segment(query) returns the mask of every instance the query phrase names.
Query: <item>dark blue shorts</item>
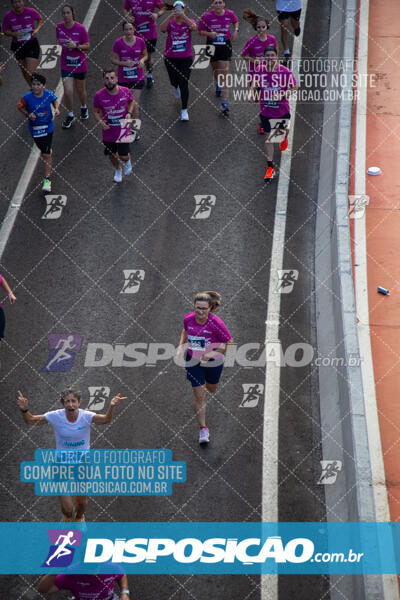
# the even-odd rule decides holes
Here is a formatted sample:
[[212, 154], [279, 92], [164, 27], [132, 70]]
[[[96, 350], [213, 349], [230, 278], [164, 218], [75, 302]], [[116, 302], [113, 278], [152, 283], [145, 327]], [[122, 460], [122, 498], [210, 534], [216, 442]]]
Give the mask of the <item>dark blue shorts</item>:
[[[199, 362], [191, 366], [186, 366], [186, 375], [189, 382], [191, 383], [192, 387], [196, 387], [204, 385], [206, 382], [210, 384], [218, 384], [221, 376], [224, 364], [223, 363], [223, 359], [212, 359], [208, 361], [208, 366], [203, 366]], [[186, 354], [186, 361], [189, 361], [191, 357]]]
[[5, 328], [5, 314], [3, 309], [0, 305], [0, 340], [4, 338]]
[[83, 80], [86, 78], [87, 72], [78, 72], [63, 70], [61, 70], [61, 77], [64, 78], [73, 78], [79, 80]]

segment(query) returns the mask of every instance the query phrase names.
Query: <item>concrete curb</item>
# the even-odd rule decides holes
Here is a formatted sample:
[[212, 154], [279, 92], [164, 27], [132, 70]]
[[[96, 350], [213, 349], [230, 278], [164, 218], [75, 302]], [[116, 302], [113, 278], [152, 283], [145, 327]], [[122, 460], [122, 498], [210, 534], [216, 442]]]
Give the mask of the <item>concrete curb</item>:
[[[343, 465], [335, 485], [325, 486], [327, 521], [372, 521], [376, 520], [361, 368], [358, 359], [360, 355], [356, 320], [348, 209], [348, 185], [350, 166], [352, 112], [352, 100], [342, 99], [325, 105], [319, 183], [315, 258], [318, 353], [322, 356], [337, 357], [342, 360], [337, 368], [323, 367], [319, 369], [320, 402], [322, 434], [322, 451], [324, 460], [341, 460]], [[343, 72], [353, 75], [352, 63], [355, 53], [357, 0], [336, 0], [332, 3], [330, 32], [329, 57], [343, 57], [345, 63]], [[384, 598], [382, 576], [331, 576], [331, 600], [350, 597], [356, 600]], [[351, 359], [359, 363], [351, 367]]]

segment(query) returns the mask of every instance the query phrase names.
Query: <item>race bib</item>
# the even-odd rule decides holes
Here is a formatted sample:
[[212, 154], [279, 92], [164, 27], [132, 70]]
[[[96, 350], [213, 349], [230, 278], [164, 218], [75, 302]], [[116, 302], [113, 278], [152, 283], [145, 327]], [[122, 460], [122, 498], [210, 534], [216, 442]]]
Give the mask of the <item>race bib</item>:
[[186, 51], [186, 47], [187, 45], [186, 40], [182, 41], [177, 40], [172, 42], [172, 48], [173, 52], [184, 52]]
[[136, 31], [142, 33], [151, 31], [150, 30], [150, 23], [148, 22], [147, 22], [140, 24], [137, 28], [136, 26]]
[[205, 347], [206, 343], [204, 337], [188, 335], [189, 347], [190, 351], [205, 351]]
[[36, 138], [43, 137], [47, 135], [48, 131], [48, 125], [46, 124], [47, 125], [34, 126], [32, 127], [33, 133], [33, 137]]
[[81, 60], [80, 56], [76, 57], [68, 56], [66, 56], [66, 66], [71, 67], [79, 67], [81, 64]]
[[214, 45], [221, 45], [225, 44], [226, 40], [226, 34], [222, 33], [219, 33], [215, 39], [213, 40]]
[[108, 124], [111, 126], [120, 126], [121, 124], [121, 118], [120, 116], [116, 117], [109, 116], [108, 119]]
[[25, 41], [29, 41], [31, 39], [31, 35], [32, 29], [25, 29], [20, 31], [24, 32], [23, 33], [23, 34], [24, 35], [19, 38], [18, 39], [19, 42]]
[[274, 99], [273, 98], [274, 93], [279, 91], [273, 88], [269, 88], [265, 90], [264, 99], [264, 107], [271, 108], [278, 108], [279, 106], [279, 101]]
[[128, 79], [135, 79], [138, 77], [137, 68], [127, 67], [123, 67], [123, 73], [125, 78]]

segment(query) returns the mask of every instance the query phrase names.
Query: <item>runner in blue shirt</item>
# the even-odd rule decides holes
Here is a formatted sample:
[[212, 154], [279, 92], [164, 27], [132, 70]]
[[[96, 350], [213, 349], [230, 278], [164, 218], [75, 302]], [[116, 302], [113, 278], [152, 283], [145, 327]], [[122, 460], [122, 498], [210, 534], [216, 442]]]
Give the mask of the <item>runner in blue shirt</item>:
[[33, 73], [31, 80], [32, 91], [22, 96], [18, 104], [18, 110], [28, 118], [28, 126], [35, 143], [40, 150], [44, 166], [44, 178], [42, 190], [46, 192], [51, 192], [51, 185], [50, 176], [52, 165], [52, 137], [54, 129], [54, 120], [52, 107], [54, 107], [54, 116], [59, 116], [59, 104], [56, 95], [50, 90], [45, 89], [46, 79], [42, 74], [37, 73]]

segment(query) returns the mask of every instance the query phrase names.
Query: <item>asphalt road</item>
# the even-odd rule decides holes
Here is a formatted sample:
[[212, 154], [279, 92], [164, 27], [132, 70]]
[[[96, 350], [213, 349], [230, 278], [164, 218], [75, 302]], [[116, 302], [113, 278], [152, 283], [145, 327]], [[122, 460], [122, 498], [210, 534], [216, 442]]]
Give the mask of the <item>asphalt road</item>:
[[[182, 370], [169, 360], [149, 367], [85, 367], [88, 344], [177, 343], [184, 313], [190, 312], [194, 292], [214, 288], [224, 296], [220, 313], [238, 345], [264, 342], [276, 185], [264, 186], [263, 140], [257, 133], [257, 106], [232, 101], [230, 118], [220, 116], [209, 70], [193, 70], [190, 88], [189, 123], [181, 123], [161, 57], [158, 53], [154, 88], [143, 92], [141, 105], [142, 139], [132, 146], [134, 173], [120, 185], [112, 183], [113, 171], [103, 153], [100, 134], [93, 117], [64, 132], [59, 118], [54, 136], [54, 160], [53, 193], [68, 197], [60, 219], [42, 220], [46, 204], [40, 191], [41, 169], [36, 170], [2, 260], [1, 268], [19, 299], [14, 307], [7, 306], [7, 335], [1, 351], [0, 383], [4, 429], [0, 444], [2, 520], [28, 521], [57, 520], [60, 514], [56, 498], [35, 497], [32, 485], [18, 483], [19, 461], [32, 459], [34, 448], [54, 447], [51, 429], [25, 427], [13, 401], [19, 388], [29, 397], [33, 413], [58, 408], [58, 391], [72, 383], [83, 389], [86, 407], [89, 386], [106, 386], [129, 397], [110, 426], [94, 428], [91, 446], [101, 448], [171, 448], [175, 460], [187, 460], [187, 483], [175, 485], [172, 497], [96, 498], [89, 501], [87, 521], [260, 521], [261, 515], [262, 437], [263, 397], [254, 408], [242, 408], [244, 384], [263, 384], [265, 370], [259, 367], [226, 367], [217, 395], [208, 399], [208, 419], [212, 443], [206, 448], [199, 448], [189, 385]], [[315, 205], [323, 105], [299, 104], [294, 142], [284, 264], [284, 268], [300, 270], [293, 292], [282, 296], [282, 347], [301, 341], [315, 346], [315, 321], [313, 264]], [[310, 366], [301, 369], [285, 368], [281, 380], [279, 520], [284, 521], [325, 520], [322, 485], [318, 487], [320, 447], [318, 396], [315, 370]], [[0, 201], [0, 217], [4, 216], [31, 146], [27, 128], [15, 107], [26, 86], [12, 62], [6, 68], [0, 94], [6, 117], [0, 120], [2, 194]], [[218, 595], [235, 600], [260, 597], [260, 579], [254, 576], [143, 576], [130, 578], [135, 597], [196, 598]], [[102, 87], [101, 68], [107, 64], [112, 43], [120, 34], [120, 2], [102, 2], [90, 30], [92, 48], [88, 75], [89, 106], [96, 90]], [[43, 373], [49, 350], [48, 334], [80, 334], [83, 342], [69, 373]], [[329, 10], [316, 0], [310, 0], [304, 37], [304, 54], [325, 55]], [[325, 578], [279, 577], [280, 598], [318, 599], [327, 590]], [[11, 599], [36, 597], [34, 576], [14, 577], [0, 577], [0, 589]], [[144, 278], [136, 294], [121, 294], [125, 270], [144, 270]], [[215, 204], [208, 219], [193, 219], [196, 195], [215, 195]], [[49, 0], [38, 0], [38, 6], [55, 24], [60, 18]], [[237, 56], [253, 30], [241, 22], [240, 39], [235, 46]], [[53, 43], [54, 27], [48, 22], [40, 35], [41, 43]], [[247, 3], [232, 0], [229, 5], [239, 16]], [[50, 89], [59, 77], [58, 67], [48, 72]], [[208, 2], [197, 0], [195, 18], [207, 9]], [[81, 21], [90, 2], [81, 0], [77, 18]], [[269, 0], [266, 14], [274, 18], [274, 3]], [[275, 17], [270, 32], [279, 36]], [[9, 2], [0, 1], [3, 15]], [[241, 63], [233, 61], [233, 69], [239, 71]], [[161, 33], [158, 51], [163, 49]]]

